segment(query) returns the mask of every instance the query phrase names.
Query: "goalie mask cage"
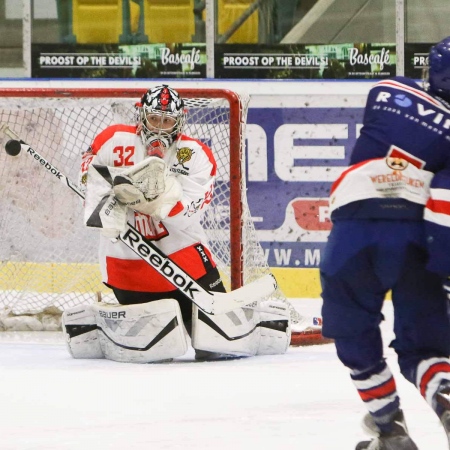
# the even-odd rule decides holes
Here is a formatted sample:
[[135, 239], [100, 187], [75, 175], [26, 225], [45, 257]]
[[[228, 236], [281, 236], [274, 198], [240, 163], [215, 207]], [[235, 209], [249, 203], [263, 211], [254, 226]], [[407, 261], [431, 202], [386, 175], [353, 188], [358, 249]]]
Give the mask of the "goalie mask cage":
[[[8, 319], [26, 315], [40, 318], [36, 329], [59, 327], [47, 317], [79, 304], [96, 302], [100, 297], [105, 301], [115, 302], [112, 292], [102, 284], [97, 259], [99, 230], [84, 228], [82, 206], [79, 198], [48, 174], [32, 159], [23, 155], [12, 157], [2, 150], [0, 156], [0, 262], [0, 327], [7, 328]], [[234, 289], [269, 272], [264, 253], [258, 241], [246, 199], [244, 135], [249, 96], [219, 89], [176, 89], [185, 100], [187, 111], [187, 123], [183, 133], [202, 140], [212, 148], [219, 168], [213, 200], [202, 219], [211, 248], [227, 290]], [[113, 123], [136, 123], [135, 104], [147, 89], [37, 89], [0, 89], [0, 122], [7, 125], [26, 142], [74, 182], [78, 179], [81, 157], [99, 132]], [[0, 135], [3, 150], [9, 138]], [[284, 298], [279, 290], [274, 294], [278, 298]]]

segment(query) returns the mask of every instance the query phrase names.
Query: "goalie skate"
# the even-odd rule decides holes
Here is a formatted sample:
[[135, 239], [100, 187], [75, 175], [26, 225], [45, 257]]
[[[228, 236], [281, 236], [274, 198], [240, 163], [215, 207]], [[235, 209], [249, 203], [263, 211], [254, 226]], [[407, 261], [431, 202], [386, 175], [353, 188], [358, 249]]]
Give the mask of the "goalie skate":
[[440, 389], [436, 395], [436, 401], [440, 407], [444, 408], [444, 412], [441, 414], [440, 419], [443, 426], [445, 430], [450, 448], [450, 385], [444, 385], [444, 387]]
[[296, 346], [319, 345], [333, 342], [333, 340], [322, 336], [322, 317], [302, 316], [291, 304], [290, 308], [291, 316], [291, 339], [290, 346]]

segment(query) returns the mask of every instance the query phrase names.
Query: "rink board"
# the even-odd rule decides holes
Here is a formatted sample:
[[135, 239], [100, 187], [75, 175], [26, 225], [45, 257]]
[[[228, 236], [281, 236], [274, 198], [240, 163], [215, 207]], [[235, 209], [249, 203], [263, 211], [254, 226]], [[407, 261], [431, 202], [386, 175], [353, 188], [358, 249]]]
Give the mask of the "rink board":
[[[19, 290], [26, 289], [41, 293], [63, 294], [69, 291], [82, 293], [97, 292], [102, 292], [106, 293], [111, 291], [101, 282], [100, 268], [98, 264], [28, 263], [9, 262], [2, 264], [0, 272], [0, 290]], [[286, 297], [300, 298], [316, 298], [320, 296], [320, 285], [318, 269], [273, 268], [272, 271]]]

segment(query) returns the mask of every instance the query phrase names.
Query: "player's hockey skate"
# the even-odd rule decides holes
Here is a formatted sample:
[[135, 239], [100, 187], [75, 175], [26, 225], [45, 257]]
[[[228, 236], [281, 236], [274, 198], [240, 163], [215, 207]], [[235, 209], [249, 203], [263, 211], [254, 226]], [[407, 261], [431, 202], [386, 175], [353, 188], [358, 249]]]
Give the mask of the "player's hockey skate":
[[443, 407], [444, 411], [440, 417], [441, 422], [445, 430], [450, 448], [450, 386], [446, 385], [441, 389], [439, 391], [436, 395], [436, 399], [439, 405]]
[[303, 316], [290, 304], [291, 332], [291, 339], [290, 346], [300, 346], [324, 344], [332, 342], [334, 340], [322, 336], [322, 318], [320, 317]]
[[390, 433], [381, 433], [378, 427], [373, 420], [372, 416], [368, 414], [364, 417], [362, 425], [363, 429], [368, 433], [376, 436], [372, 441], [363, 441], [358, 443], [355, 450], [418, 450], [418, 448], [409, 435], [403, 414], [404, 413], [400, 410], [393, 419], [392, 430]]
[[441, 422], [442, 423], [446, 433], [448, 441], [449, 447], [450, 449], [450, 411], [446, 410], [448, 411], [444, 411], [440, 418]]

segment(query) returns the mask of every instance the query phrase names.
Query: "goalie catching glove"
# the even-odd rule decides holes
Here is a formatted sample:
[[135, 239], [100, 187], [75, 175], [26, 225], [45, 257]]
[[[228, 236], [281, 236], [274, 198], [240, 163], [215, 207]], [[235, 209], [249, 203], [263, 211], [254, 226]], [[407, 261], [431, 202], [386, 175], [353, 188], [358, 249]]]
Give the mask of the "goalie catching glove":
[[[182, 196], [182, 188], [176, 177], [167, 175], [164, 161], [156, 157], [147, 159], [125, 171], [120, 168], [91, 164], [88, 169], [85, 199], [84, 222], [87, 227], [101, 228], [104, 236], [111, 238], [115, 238], [126, 228], [128, 208], [150, 215], [156, 220], [164, 220]], [[112, 190], [110, 180], [114, 180]]]
[[120, 202], [137, 211], [151, 216], [156, 220], [162, 220], [166, 218], [174, 206], [182, 197], [182, 188], [176, 177], [167, 175], [166, 165], [164, 161], [157, 157], [149, 157], [140, 163], [114, 177], [113, 186], [114, 194]]
[[139, 163], [124, 171], [115, 177], [113, 183], [114, 194], [118, 200], [128, 206], [132, 207], [153, 200], [163, 193], [165, 189], [165, 182], [167, 175], [166, 164], [160, 157], [150, 156]]

